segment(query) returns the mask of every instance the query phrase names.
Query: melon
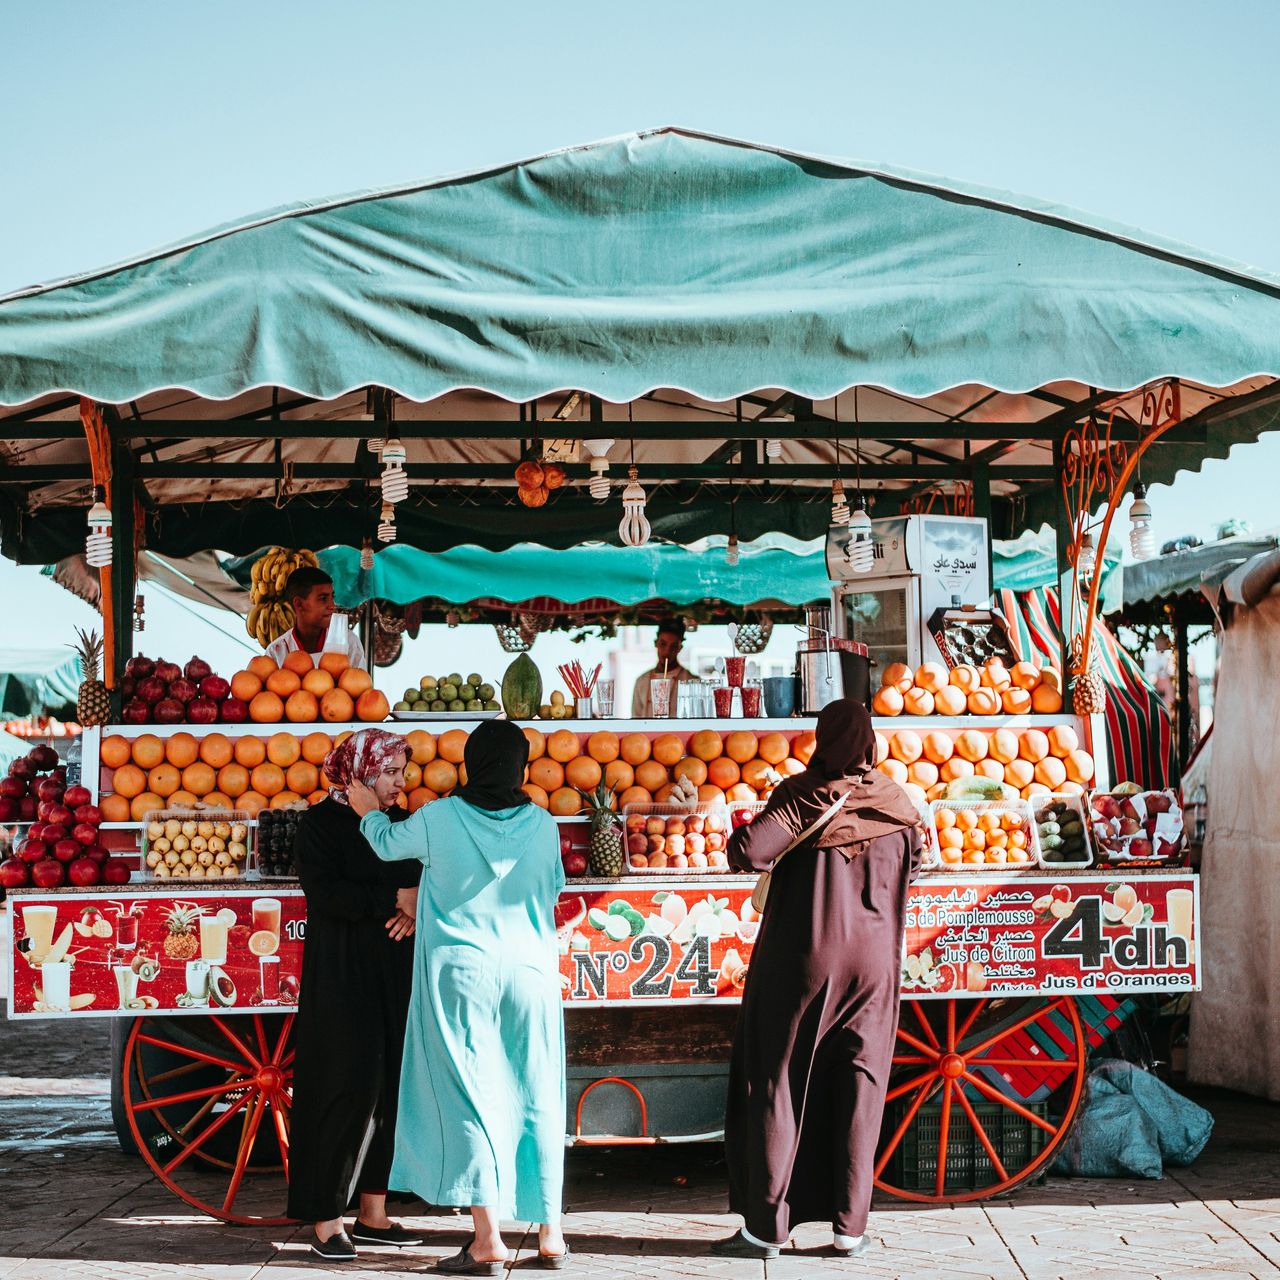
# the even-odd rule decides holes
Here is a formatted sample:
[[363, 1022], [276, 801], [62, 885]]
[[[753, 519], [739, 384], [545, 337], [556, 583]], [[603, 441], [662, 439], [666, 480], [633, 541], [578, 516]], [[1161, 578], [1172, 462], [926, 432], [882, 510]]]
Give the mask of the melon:
[[542, 701], [542, 680], [538, 669], [526, 653], [522, 653], [511, 664], [504, 675], [501, 688], [503, 707], [508, 717], [516, 720], [531, 719], [537, 715]]

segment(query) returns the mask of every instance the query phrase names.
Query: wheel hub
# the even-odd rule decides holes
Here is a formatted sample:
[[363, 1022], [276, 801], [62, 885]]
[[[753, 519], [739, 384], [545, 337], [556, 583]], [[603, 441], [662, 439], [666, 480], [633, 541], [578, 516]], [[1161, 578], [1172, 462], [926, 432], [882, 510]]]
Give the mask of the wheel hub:
[[279, 1067], [272, 1064], [267, 1064], [260, 1069], [256, 1076], [256, 1083], [258, 1088], [266, 1092], [275, 1092], [280, 1090], [284, 1083], [284, 1073]]
[[966, 1066], [963, 1056], [953, 1053], [947, 1053], [942, 1056], [939, 1065], [940, 1072], [945, 1078], [955, 1080], [965, 1073]]

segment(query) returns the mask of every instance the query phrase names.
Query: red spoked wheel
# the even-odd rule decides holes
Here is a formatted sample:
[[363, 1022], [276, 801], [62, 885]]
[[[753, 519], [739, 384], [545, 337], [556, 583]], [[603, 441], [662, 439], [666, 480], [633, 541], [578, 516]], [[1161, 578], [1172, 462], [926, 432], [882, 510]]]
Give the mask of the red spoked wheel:
[[997, 1196], [1034, 1177], [1051, 1162], [1069, 1132], [1083, 1092], [1087, 1053], [1085, 1033], [1072, 997], [980, 1000], [904, 1001], [886, 1103], [886, 1121], [875, 1167], [876, 1187], [894, 1197], [919, 1202], [968, 1202]]
[[146, 1018], [136, 1021], [125, 1048], [122, 1076], [124, 1112], [139, 1152], [160, 1181], [182, 1200], [214, 1218], [245, 1225], [278, 1225], [291, 1221], [281, 1213], [287, 1181], [293, 1052], [292, 1043], [293, 1015], [257, 1015], [232, 1017]]

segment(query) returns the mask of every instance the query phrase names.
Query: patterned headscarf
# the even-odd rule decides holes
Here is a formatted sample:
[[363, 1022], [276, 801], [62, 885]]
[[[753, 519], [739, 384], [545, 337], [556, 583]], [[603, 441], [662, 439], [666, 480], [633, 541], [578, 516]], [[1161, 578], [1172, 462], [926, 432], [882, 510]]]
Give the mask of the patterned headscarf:
[[379, 729], [371, 728], [358, 731], [346, 739], [325, 758], [322, 769], [329, 786], [329, 795], [342, 804], [348, 804], [347, 788], [354, 779], [370, 785], [381, 771], [398, 756], [407, 756], [409, 748], [401, 736]]

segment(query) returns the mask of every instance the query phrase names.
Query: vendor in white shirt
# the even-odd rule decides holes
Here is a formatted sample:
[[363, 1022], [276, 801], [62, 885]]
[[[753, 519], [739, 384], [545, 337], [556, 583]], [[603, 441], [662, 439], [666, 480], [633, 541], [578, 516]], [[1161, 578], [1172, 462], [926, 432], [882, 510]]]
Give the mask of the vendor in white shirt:
[[683, 645], [685, 632], [683, 623], [676, 619], [666, 619], [659, 624], [655, 642], [657, 661], [655, 667], [643, 673], [635, 684], [632, 703], [632, 717], [638, 719], [648, 719], [654, 714], [649, 681], [655, 677], [666, 677], [672, 680], [670, 704], [667, 715], [676, 716], [678, 686], [680, 682], [696, 680], [696, 676], [680, 664], [679, 655]]
[[332, 579], [319, 568], [301, 567], [291, 573], [285, 585], [284, 600], [294, 608], [295, 626], [271, 643], [266, 654], [280, 665], [291, 651], [304, 651], [317, 659], [325, 652], [345, 652], [351, 666], [365, 668], [365, 654], [358, 635], [348, 626], [345, 616], [336, 615]]

